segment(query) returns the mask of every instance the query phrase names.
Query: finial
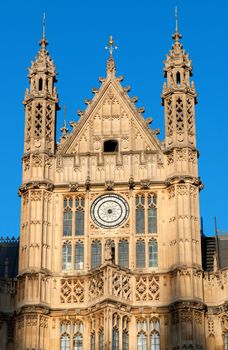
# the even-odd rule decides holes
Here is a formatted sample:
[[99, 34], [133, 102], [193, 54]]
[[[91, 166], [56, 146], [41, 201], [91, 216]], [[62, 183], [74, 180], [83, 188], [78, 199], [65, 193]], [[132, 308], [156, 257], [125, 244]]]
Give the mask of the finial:
[[175, 6], [175, 23], [176, 21], [175, 31], [178, 32], [178, 8], [179, 7]]
[[116, 51], [118, 47], [114, 45], [116, 44], [115, 43], [113, 39], [112, 35], [110, 35], [110, 40], [109, 38], [108, 46], [105, 47], [106, 50], [110, 50], [109, 51], [111, 57], [113, 52], [115, 49]]
[[64, 105], [64, 122], [63, 126], [60, 130], [62, 134], [62, 137], [65, 137], [68, 131], [68, 129], [66, 125], [66, 114], [67, 112], [66, 105]]
[[42, 49], [46, 49], [46, 47], [48, 44], [48, 42], [46, 38], [46, 16], [44, 12], [43, 16], [42, 27], [42, 38], [39, 43], [42, 48]]
[[46, 33], [46, 17], [44, 12], [43, 14], [43, 28], [42, 33], [43, 31], [42, 36], [42, 38], [45, 39]]
[[172, 37], [173, 38], [175, 42], [179, 42], [179, 39], [183, 38], [181, 37], [183, 36], [179, 33], [178, 24], [178, 8], [179, 7], [175, 6], [175, 32]]

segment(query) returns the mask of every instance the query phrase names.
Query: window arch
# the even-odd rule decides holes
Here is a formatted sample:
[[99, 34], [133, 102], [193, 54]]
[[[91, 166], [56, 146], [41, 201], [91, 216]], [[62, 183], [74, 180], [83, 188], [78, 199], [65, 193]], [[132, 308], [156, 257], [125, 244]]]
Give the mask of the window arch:
[[102, 327], [99, 332], [99, 350], [104, 350], [104, 331]]
[[138, 240], [136, 243], [136, 267], [139, 268], [144, 268], [145, 266], [145, 241], [143, 240]]
[[114, 152], [118, 152], [118, 141], [116, 140], [106, 140], [104, 143], [104, 151], [105, 153]]
[[157, 202], [157, 198], [156, 195], [149, 194], [147, 197], [148, 213], [148, 233], [156, 233], [157, 231], [157, 210], [156, 206]]
[[119, 350], [119, 317], [117, 313], [114, 313], [112, 319], [112, 350]]
[[118, 244], [118, 264], [121, 266], [128, 268], [129, 266], [129, 244], [127, 240], [120, 240]]
[[62, 252], [62, 269], [65, 270], [71, 270], [72, 266], [72, 246], [71, 242], [65, 242], [63, 243]]
[[160, 350], [160, 323], [158, 319], [154, 319], [150, 321], [150, 350]]
[[91, 264], [92, 268], [95, 268], [101, 265], [101, 253], [102, 255], [101, 242], [99, 241], [94, 241], [92, 242], [91, 253], [91, 260], [92, 258]]
[[80, 321], [76, 321], [74, 324], [74, 328], [73, 345], [73, 350], [83, 350], [83, 323]]
[[136, 195], [136, 232], [137, 234], [141, 234], [145, 233], [145, 196], [143, 195]]
[[158, 244], [156, 239], [153, 239], [149, 241], [148, 249], [149, 249], [148, 256], [149, 254], [149, 267], [158, 267]]
[[69, 196], [68, 198], [64, 198], [64, 205], [63, 222], [63, 236], [71, 236], [72, 234], [72, 200]]
[[146, 337], [147, 325], [146, 320], [138, 320], [137, 323], [137, 350], [146, 350], [147, 348], [147, 335]]
[[225, 333], [224, 336], [224, 350], [228, 350], [228, 333]]
[[179, 85], [181, 82], [181, 76], [179, 71], [177, 71], [176, 76], [176, 83]]
[[122, 350], [129, 350], [129, 318], [126, 316], [124, 316], [122, 320]]
[[41, 91], [43, 90], [43, 79], [41, 78], [39, 78], [38, 85], [38, 90]]
[[95, 341], [95, 333], [92, 333], [91, 336], [91, 350], [95, 350], [95, 344], [96, 346]]
[[65, 322], [60, 324], [60, 334], [61, 332], [60, 341], [60, 350], [70, 350], [70, 337], [71, 327], [69, 322], [65, 323]]
[[76, 236], [80, 235], [84, 235], [84, 198], [82, 197], [77, 197], [75, 200], [75, 234]]
[[138, 193], [135, 198], [136, 214], [136, 226], [135, 228], [136, 234], [143, 234], [147, 233], [152, 234], [157, 233], [157, 196], [154, 194], [142, 193]]
[[82, 270], [84, 267], [84, 243], [80, 241], [77, 241], [75, 245], [75, 270]]

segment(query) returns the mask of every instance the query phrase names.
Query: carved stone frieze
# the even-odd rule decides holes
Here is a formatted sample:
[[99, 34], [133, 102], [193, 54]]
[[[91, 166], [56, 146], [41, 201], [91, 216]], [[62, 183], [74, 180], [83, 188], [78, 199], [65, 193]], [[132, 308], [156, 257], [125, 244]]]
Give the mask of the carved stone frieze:
[[126, 274], [119, 272], [113, 272], [112, 277], [112, 292], [114, 296], [122, 298], [127, 300], [130, 299], [131, 293], [131, 289], [130, 278], [131, 277]]
[[69, 191], [71, 192], [75, 192], [79, 191], [79, 184], [77, 183], [70, 183], [69, 186]]
[[61, 279], [60, 283], [61, 285], [60, 293], [60, 297], [61, 303], [80, 303], [84, 302], [85, 295], [84, 286], [84, 281], [83, 279], [71, 278], [67, 278], [65, 279]]
[[103, 296], [104, 292], [104, 276], [103, 272], [100, 272], [96, 274], [91, 276], [89, 280], [89, 299], [92, 300], [93, 300], [102, 296]]
[[142, 276], [136, 277], [136, 291], [135, 289], [136, 296], [136, 300], [139, 301], [159, 300], [160, 296], [160, 289], [159, 276], [153, 275], [151, 276]]

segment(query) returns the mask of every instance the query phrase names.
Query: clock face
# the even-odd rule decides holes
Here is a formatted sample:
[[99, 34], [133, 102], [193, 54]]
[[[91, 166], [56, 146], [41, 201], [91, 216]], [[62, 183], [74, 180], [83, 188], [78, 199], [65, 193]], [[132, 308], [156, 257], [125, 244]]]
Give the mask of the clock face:
[[128, 204], [124, 198], [118, 195], [112, 194], [106, 194], [97, 198], [93, 203], [91, 207], [91, 216], [94, 222], [98, 225], [104, 228], [114, 228], [119, 226], [127, 219], [129, 212], [129, 208]]

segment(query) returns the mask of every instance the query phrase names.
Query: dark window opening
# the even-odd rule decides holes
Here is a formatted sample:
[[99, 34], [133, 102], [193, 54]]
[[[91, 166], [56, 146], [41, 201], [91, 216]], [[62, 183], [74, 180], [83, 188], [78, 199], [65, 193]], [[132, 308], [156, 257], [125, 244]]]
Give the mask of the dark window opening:
[[108, 140], [104, 142], [104, 152], [118, 152], [118, 141], [114, 140]]
[[114, 242], [112, 242], [111, 251], [111, 253], [112, 263], [115, 264], [115, 246]]
[[181, 79], [180, 72], [177, 72], [176, 75], [176, 83], [179, 84], [181, 83]]
[[39, 80], [39, 91], [42, 91], [43, 87], [43, 80], [41, 77]]

